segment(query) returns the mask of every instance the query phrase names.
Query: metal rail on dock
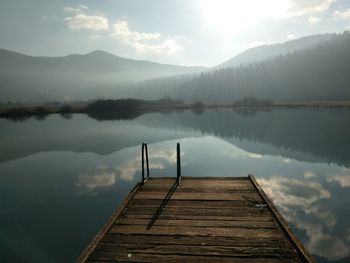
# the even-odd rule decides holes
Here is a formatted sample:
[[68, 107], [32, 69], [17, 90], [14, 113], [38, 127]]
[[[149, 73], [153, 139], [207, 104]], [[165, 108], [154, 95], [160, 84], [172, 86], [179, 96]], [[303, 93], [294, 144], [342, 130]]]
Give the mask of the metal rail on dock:
[[[142, 184], [149, 178], [150, 178], [149, 168], [149, 164], [148, 151], [147, 143], [143, 142], [142, 144], [141, 151], [141, 162], [142, 180]], [[177, 143], [177, 149], [176, 147], [177, 157], [177, 184], [179, 184], [181, 179], [181, 158], [180, 143]], [[147, 175], [145, 178], [145, 160], [146, 162]]]

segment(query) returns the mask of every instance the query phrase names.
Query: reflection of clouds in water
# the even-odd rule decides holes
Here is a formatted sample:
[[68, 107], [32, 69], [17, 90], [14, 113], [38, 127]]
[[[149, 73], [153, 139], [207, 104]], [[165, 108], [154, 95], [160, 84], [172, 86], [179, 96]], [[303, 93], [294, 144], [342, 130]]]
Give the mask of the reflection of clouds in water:
[[249, 152], [248, 156], [253, 159], [259, 159], [263, 158], [263, 156], [258, 154], [250, 153]]
[[305, 179], [309, 179], [316, 176], [315, 175], [315, 174], [311, 172], [307, 171], [304, 173], [304, 177]]
[[84, 189], [89, 191], [94, 190], [97, 188], [106, 187], [113, 185], [116, 183], [116, 177], [114, 173], [103, 172], [98, 174], [92, 175], [79, 175], [78, 180], [77, 186]]
[[272, 197], [275, 201], [276, 205], [280, 207], [286, 212], [290, 212], [295, 211], [296, 208], [304, 211], [307, 213], [313, 213], [312, 204], [321, 199], [325, 198], [329, 199], [331, 195], [328, 191], [324, 189], [320, 183], [307, 180], [287, 178], [283, 177], [273, 177], [269, 179], [259, 179], [259, 182], [268, 195]]
[[345, 238], [343, 241], [340, 237], [334, 237], [329, 234], [327, 234], [325, 229], [323, 228], [321, 224], [311, 224], [306, 221], [299, 220], [296, 227], [305, 229], [310, 239], [309, 243], [307, 245], [311, 252], [316, 255], [322, 257], [332, 260], [337, 260], [342, 259], [350, 255], [350, 245]]
[[336, 182], [340, 184], [342, 188], [343, 187], [350, 187], [350, 170], [345, 168], [341, 171], [341, 174], [338, 174], [330, 176], [327, 179], [328, 182]]
[[287, 220], [293, 224], [299, 229], [305, 230], [309, 240], [306, 245], [312, 253], [318, 256], [333, 260], [341, 259], [350, 255], [349, 234], [343, 238], [338, 236], [334, 237], [330, 233], [336, 224], [336, 219], [332, 213], [323, 209], [318, 204], [321, 199], [327, 199], [331, 198], [331, 193], [323, 188], [321, 184], [311, 180], [315, 178], [314, 174], [310, 172], [305, 172], [303, 178], [297, 179], [292, 178], [274, 177], [267, 179], [259, 179], [259, 183], [267, 194], [273, 199], [275, 204], [279, 207], [281, 212]]
[[[75, 185], [81, 189], [80, 193], [89, 193], [96, 194], [98, 188], [104, 188], [109, 187], [115, 184], [118, 177], [125, 181], [133, 181], [136, 173], [141, 171], [141, 161], [139, 156], [123, 163], [113, 171], [107, 171], [110, 170], [107, 165], [101, 165], [97, 166], [95, 174], [84, 174], [78, 176], [78, 181]], [[160, 170], [165, 169], [166, 166], [170, 164], [176, 163], [176, 152], [172, 151], [167, 151], [162, 150], [153, 152], [149, 156], [149, 166], [150, 170]]]
[[[177, 158], [176, 156], [176, 152], [172, 151], [168, 151], [160, 150], [149, 154], [149, 166], [150, 170], [161, 170], [165, 168], [167, 164], [171, 164], [176, 163]], [[141, 162], [140, 157], [138, 157], [134, 159], [124, 163], [116, 169], [118, 170], [117, 174], [124, 180], [128, 180], [129, 181], [133, 180], [136, 173], [141, 171]]]
[[[139, 159], [136, 159], [132, 160], [122, 164], [118, 169], [117, 167], [117, 173], [120, 177], [122, 179], [128, 181], [132, 181], [134, 178], [135, 174], [139, 171], [141, 171], [141, 163]], [[149, 165], [149, 169], [160, 169], [158, 170], [164, 169], [164, 165], [158, 163], [150, 162]], [[145, 164], [145, 170], [146, 168], [146, 162]]]

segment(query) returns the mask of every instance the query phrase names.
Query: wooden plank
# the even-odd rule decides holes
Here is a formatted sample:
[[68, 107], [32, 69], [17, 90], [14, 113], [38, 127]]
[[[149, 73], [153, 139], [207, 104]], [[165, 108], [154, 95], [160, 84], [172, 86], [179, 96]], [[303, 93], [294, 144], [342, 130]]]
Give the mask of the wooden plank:
[[239, 228], [213, 227], [197, 227], [175, 226], [153, 226], [149, 228], [146, 226], [139, 226], [117, 225], [113, 225], [110, 229], [109, 233], [128, 234], [136, 234], [159, 235], [174, 235], [207, 236], [217, 236], [240, 237], [246, 237], [267, 238], [272, 237], [279, 238], [283, 236], [283, 234], [280, 229], [261, 229]]
[[[262, 201], [259, 195], [254, 193], [255, 194], [247, 194], [225, 193], [179, 193], [175, 191], [168, 199], [171, 200], [229, 200], [227, 201], [234, 200], [245, 200], [243, 196], [246, 196], [262, 202]], [[133, 197], [136, 199], [160, 199], [164, 200], [167, 196], [167, 192], [139, 192]]]
[[208, 245], [214, 246], [219, 244], [223, 246], [240, 246], [263, 247], [277, 247], [292, 248], [291, 244], [286, 240], [283, 236], [279, 238], [273, 237], [266, 238], [234, 237], [228, 237], [204, 236], [206, 237], [198, 236], [192, 236], [170, 235], [155, 235], [151, 237], [151, 239], [149, 235], [143, 235], [113, 234], [109, 233], [101, 240], [106, 243], [129, 244], [136, 244], [140, 245], [145, 244], [155, 245], [164, 244], [168, 244], [193, 245], [199, 245], [203, 246]]
[[[243, 181], [225, 180], [207, 180], [203, 181], [197, 180], [187, 180], [183, 179], [180, 183], [179, 188], [231, 188], [248, 187], [252, 187], [251, 183], [247, 180]], [[148, 180], [145, 184], [146, 187], [165, 187], [170, 188], [174, 185], [175, 181], [176, 180]]]
[[[168, 200], [165, 207], [169, 207], [198, 208], [223, 208], [244, 207], [248, 207], [252, 205], [252, 203], [246, 200], [190, 200]], [[158, 207], [162, 204], [163, 200], [159, 199], [132, 199], [128, 207]]]
[[[191, 177], [183, 177], [179, 185], [175, 184], [175, 178], [149, 178], [144, 184], [134, 188], [119, 210], [115, 213], [89, 246], [79, 258], [78, 262], [157, 262], [258, 262], [262, 263], [271, 262], [299, 262], [303, 259], [308, 262], [314, 262], [300, 253], [298, 244], [293, 241], [285, 227], [280, 221], [279, 214], [275, 214], [275, 208], [255, 180], [250, 176], [242, 178], [230, 177], [226, 178], [208, 177], [195, 178]], [[253, 206], [255, 201], [269, 205], [262, 210]]]
[[131, 215], [139, 214], [144, 215], [184, 215], [193, 216], [191, 215], [198, 216], [254, 216], [256, 217], [271, 216], [271, 212], [267, 209], [262, 210], [253, 208], [229, 209], [213, 209], [199, 208], [195, 209], [178, 207], [165, 207], [162, 209], [158, 210], [158, 208], [136, 208], [130, 207], [123, 211], [126, 216]]
[[264, 201], [269, 207], [271, 210], [273, 215], [280, 226], [282, 230], [286, 235], [287, 237], [295, 247], [301, 257], [302, 258], [307, 262], [315, 262], [314, 258], [309, 254], [303, 245], [293, 232], [290, 227], [288, 223], [287, 223], [274, 205], [273, 203], [268, 197], [256, 180], [252, 175], [248, 176], [256, 188], [259, 193], [259, 194]]
[[[219, 221], [197, 220], [180, 220], [176, 219], [176, 220], [172, 219], [168, 220], [161, 219], [157, 219], [153, 225], [156, 226], [177, 226], [175, 225], [184, 226], [200, 226], [223, 227], [232, 227], [255, 228], [269, 228], [274, 229], [278, 227], [277, 223], [272, 221], [267, 221], [261, 222], [260, 220], [252, 221], [239, 220], [235, 221]], [[150, 219], [136, 219], [124, 218], [120, 218], [114, 222], [117, 225], [141, 225], [146, 226], [150, 223]]]
[[[247, 177], [196, 177], [186, 176], [182, 176], [181, 178], [186, 181], [192, 182], [197, 181], [218, 181], [216, 182], [223, 181], [230, 181], [239, 183], [240, 182], [249, 182], [249, 178]], [[150, 182], [169, 181], [176, 181], [176, 177], [150, 177], [148, 181]]]
[[266, 257], [293, 258], [297, 257], [296, 253], [293, 249], [276, 247], [256, 247], [248, 246], [244, 247], [242, 246], [238, 247], [234, 246], [224, 246], [218, 245], [214, 246], [204, 245], [206, 246], [190, 245], [176, 245], [162, 244], [158, 245], [142, 244], [123, 244], [107, 243], [101, 242], [96, 249], [97, 252], [102, 253], [108, 253], [116, 251], [120, 253], [129, 253], [136, 254], [134, 253], [151, 254], [163, 254], [192, 255], [219, 256], [242, 257]]
[[[204, 220], [223, 221], [227, 220], [228, 221], [241, 220], [241, 217], [242, 218], [247, 221], [249, 220], [253, 221], [257, 221], [257, 217], [250, 215], [238, 215], [224, 216], [220, 216], [214, 215], [216, 216], [204, 215], [184, 215], [174, 214], [168, 215], [164, 214], [160, 214], [157, 218], [157, 220], [160, 219], [174, 219], [195, 220]], [[154, 217], [154, 215], [152, 214], [135, 214], [127, 215], [129, 214], [124, 214], [120, 216], [120, 218], [141, 219], [150, 219]], [[259, 222], [260, 221], [274, 221], [272, 215], [268, 216], [263, 215], [258, 217]]]
[[[186, 188], [178, 187], [176, 190], [177, 193], [195, 193], [193, 192], [200, 193], [249, 193], [251, 194], [256, 193], [256, 189], [255, 189], [251, 187], [247, 188], [249, 187], [223, 188], [225, 187], [219, 188], [209, 188], [211, 187], [205, 188]], [[151, 186], [151, 187], [147, 186], [143, 186], [140, 190], [139, 192], [165, 192], [163, 193], [169, 192], [170, 188], [168, 187], [155, 187]]]
[[[196, 210], [198, 209], [223, 210], [228, 210], [226, 209], [233, 210], [259, 210], [260, 212], [260, 206], [256, 206], [248, 204], [244, 206], [234, 205], [236, 206], [222, 206], [204, 205], [199, 201], [195, 201], [199, 204], [197, 205], [190, 206], [172, 205], [167, 205], [169, 204], [164, 205], [160, 204], [158, 205], [154, 204], [136, 205], [132, 205], [128, 206], [128, 209], [153, 209], [157, 208], [162, 207], [162, 210], [167, 209], [192, 209]], [[265, 208], [264, 207], [263, 212], [268, 210], [269, 209]]]
[[143, 254], [139, 253], [132, 254], [130, 253], [120, 253], [116, 252], [108, 253], [102, 253], [94, 252], [91, 257], [91, 260], [99, 260], [113, 262], [129, 261], [134, 262], [161, 262], [167, 263], [190, 262], [213, 263], [213, 262], [230, 263], [285, 263], [298, 262], [298, 260], [289, 258], [287, 259], [276, 257], [277, 258], [265, 257], [256, 258], [248, 257], [225, 257], [213, 256], [209, 257], [205, 256], [176, 255]]
[[127, 205], [128, 203], [133, 197], [137, 192], [142, 185], [141, 184], [137, 184], [131, 191], [120, 206], [119, 207], [112, 215], [108, 220], [106, 224], [103, 227], [96, 235], [90, 243], [82, 253], [77, 260], [77, 262], [85, 262], [94, 250], [101, 239], [105, 236], [116, 220], [121, 214], [123, 210]]

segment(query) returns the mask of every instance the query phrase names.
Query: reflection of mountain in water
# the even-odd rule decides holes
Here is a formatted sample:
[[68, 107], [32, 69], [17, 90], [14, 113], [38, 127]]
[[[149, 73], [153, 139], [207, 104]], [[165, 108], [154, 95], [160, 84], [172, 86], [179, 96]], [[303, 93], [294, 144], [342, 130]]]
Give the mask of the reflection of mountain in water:
[[151, 143], [209, 134], [223, 139], [247, 151], [262, 154], [280, 155], [287, 158], [305, 161], [332, 162], [350, 167], [350, 156], [349, 152], [350, 142], [350, 122], [349, 124], [350, 111], [342, 109], [282, 109], [267, 111], [250, 111], [240, 112], [227, 109], [223, 110], [206, 110], [201, 114], [197, 114], [190, 111], [182, 111], [164, 114], [158, 113], [146, 114], [132, 120], [126, 120], [98, 122], [83, 115], [74, 115], [72, 119], [66, 120], [56, 116], [50, 116], [42, 121], [32, 119], [16, 123], [0, 119], [1, 128], [0, 133], [2, 140], [0, 151], [0, 162], [17, 158], [44, 151], [54, 151], [65, 150], [81, 152], [93, 152], [99, 154], [108, 154], [129, 147], [139, 145], [143, 140]]
[[151, 143], [162, 141], [172, 140], [181, 137], [193, 137], [198, 135], [196, 133], [170, 130], [162, 130], [144, 127], [140, 126], [136, 121], [125, 120], [113, 121], [97, 121], [88, 117], [83, 114], [74, 114], [71, 119], [66, 119], [62, 118], [57, 115], [50, 115], [44, 120], [40, 121], [34, 118], [30, 118], [22, 122], [16, 122], [0, 119], [0, 136], [1, 140], [0, 155], [0, 162], [16, 159], [40, 152], [51, 151], [60, 151], [91, 152], [104, 155], [112, 153], [128, 147], [140, 145], [144, 141]]
[[350, 111], [345, 109], [277, 109], [269, 111], [244, 111], [222, 110], [206, 110], [202, 115], [195, 115], [190, 112], [186, 112], [174, 114], [170, 118], [165, 118], [159, 121], [159, 116], [144, 116], [140, 118], [147, 125], [174, 129], [182, 127], [200, 131], [206, 134], [211, 134], [224, 139], [247, 151], [262, 154], [280, 155], [284, 157], [305, 161], [333, 162], [341, 165], [350, 166], [350, 154], [349, 150], [350, 146], [350, 122], [349, 124]]

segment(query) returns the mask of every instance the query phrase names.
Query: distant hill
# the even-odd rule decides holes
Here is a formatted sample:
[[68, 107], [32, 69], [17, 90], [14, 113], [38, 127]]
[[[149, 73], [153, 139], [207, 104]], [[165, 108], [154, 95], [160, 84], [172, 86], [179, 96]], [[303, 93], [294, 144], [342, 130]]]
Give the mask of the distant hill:
[[186, 78], [169, 78], [147, 81], [139, 85], [139, 90], [132, 96], [147, 99], [152, 99], [166, 96], [176, 99], [182, 99], [188, 102], [200, 101], [208, 103], [232, 103], [247, 97], [254, 97], [260, 99], [271, 99], [277, 101], [307, 101], [350, 100], [350, 32], [344, 32], [343, 34], [335, 35], [328, 41], [309, 48], [278, 56], [272, 59], [239, 67], [231, 67], [223, 68]]
[[222, 63], [213, 68], [218, 69], [228, 67], [234, 67], [242, 65], [242, 66], [247, 65], [251, 63], [258, 62], [263, 62], [261, 61], [272, 59], [280, 55], [284, 55], [309, 48], [311, 48], [323, 43], [330, 41], [338, 36], [335, 34], [318, 34], [320, 35], [315, 35], [303, 37], [298, 39], [292, 40], [282, 43], [267, 45], [263, 45], [245, 50], [245, 51]]
[[149, 79], [177, 75], [200, 72], [206, 69], [205, 67], [188, 67], [162, 64], [145, 61], [132, 60], [116, 56], [103, 51], [96, 51], [83, 55], [70, 55], [62, 57], [34, 57], [7, 50], [0, 49], [0, 101], [17, 100], [30, 101], [57, 100], [61, 100], [65, 97], [69, 97], [75, 99], [81, 99], [94, 98], [98, 96], [108, 96], [111, 94], [116, 94], [119, 87]]

